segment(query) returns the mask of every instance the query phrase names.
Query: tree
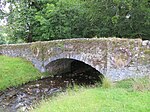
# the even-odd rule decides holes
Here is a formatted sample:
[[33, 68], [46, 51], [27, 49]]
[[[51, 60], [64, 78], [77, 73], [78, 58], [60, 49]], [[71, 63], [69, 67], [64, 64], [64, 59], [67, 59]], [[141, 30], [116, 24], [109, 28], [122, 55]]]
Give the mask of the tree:
[[[10, 31], [6, 33], [15, 41], [21, 39], [27, 42], [39, 41], [48, 40], [68, 38], [89, 38], [97, 36], [98, 37], [116, 37], [137, 38], [150, 39], [150, 5], [149, 0], [1, 0], [0, 3], [1, 7], [0, 8], [0, 19], [7, 19], [7, 27], [5, 30]], [[4, 7], [9, 5], [9, 11], [4, 11]]]
[[71, 38], [87, 37], [87, 27], [89, 22], [88, 21], [86, 17], [87, 11], [86, 13], [87, 9], [84, 5], [84, 2], [83, 2], [79, 0], [49, 0], [45, 1], [31, 0], [21, 0], [23, 1], [18, 0], [16, 1], [12, 0], [8, 0], [6, 4], [10, 3], [9, 10], [11, 11], [8, 13], [4, 13], [3, 16], [8, 18], [7, 19], [9, 28], [14, 32], [10, 35], [12, 35], [14, 39], [17, 38], [21, 38], [28, 42], [36, 41], [41, 40], [50, 40], [54, 39]]
[[39, 32], [40, 40], [50, 40], [55, 39], [70, 38], [74, 38], [85, 37], [87, 36], [84, 32], [87, 26], [87, 21], [88, 21], [86, 17], [86, 7], [84, 6], [84, 2], [83, 2], [79, 0], [61, 0], [55, 3], [49, 3], [45, 4], [41, 11], [37, 12], [35, 17], [38, 22], [39, 20], [40, 25], [38, 28]]
[[111, 37], [113, 36], [131, 38], [137, 38], [150, 39], [150, 4], [148, 0], [93, 0], [91, 1], [87, 0], [88, 5], [89, 3], [90, 11], [91, 11], [89, 17], [91, 21], [91, 25], [93, 29], [94, 33], [93, 34], [98, 36], [101, 37]]
[[[1, 32], [0, 32], [0, 44], [4, 44], [5, 42], [3, 35], [1, 34]], [[1, 31], [1, 30], [0, 30]]]
[[9, 12], [4, 12], [1, 8], [1, 11], [4, 19], [4, 17], [6, 18], [8, 23], [7, 22], [8, 29], [11, 29], [12, 31], [12, 35], [11, 33], [12, 38], [16, 39], [17, 38], [21, 38], [28, 42], [32, 42], [33, 40], [34, 30], [37, 24], [34, 18], [35, 18], [35, 14], [37, 11], [39, 7], [38, 7], [36, 3], [38, 3], [33, 1], [35, 0], [9, 0], [5, 1], [2, 1], [1, 5], [3, 3], [4, 5], [9, 4]]

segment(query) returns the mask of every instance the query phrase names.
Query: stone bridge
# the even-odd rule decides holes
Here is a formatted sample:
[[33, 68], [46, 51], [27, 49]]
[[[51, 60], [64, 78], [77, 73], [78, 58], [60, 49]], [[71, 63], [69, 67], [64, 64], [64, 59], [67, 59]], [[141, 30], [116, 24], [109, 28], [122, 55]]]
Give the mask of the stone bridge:
[[40, 42], [28, 43], [24, 44], [6, 45], [1, 45], [0, 48], [0, 54], [15, 57], [22, 57], [32, 62], [34, 66], [42, 72], [44, 72], [47, 70], [53, 73], [57, 73], [67, 71], [69, 71], [70, 67], [71, 64], [73, 60], [77, 60], [83, 62], [88, 65], [89, 65], [94, 68], [106, 77], [113, 81], [121, 80], [123, 79], [139, 77], [147, 75], [150, 75], [150, 41], [143, 41], [140, 39], [130, 39], [108, 38], [100, 38], [82, 39], [78, 38], [80, 39], [69, 39], [59, 40]]

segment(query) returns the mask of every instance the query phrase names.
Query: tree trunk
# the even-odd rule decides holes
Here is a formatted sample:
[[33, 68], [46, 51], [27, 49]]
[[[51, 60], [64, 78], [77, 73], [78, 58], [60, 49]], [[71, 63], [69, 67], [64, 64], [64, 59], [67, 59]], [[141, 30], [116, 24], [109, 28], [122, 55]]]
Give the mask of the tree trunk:
[[28, 43], [32, 42], [32, 33], [30, 32], [27, 37], [27, 41]]

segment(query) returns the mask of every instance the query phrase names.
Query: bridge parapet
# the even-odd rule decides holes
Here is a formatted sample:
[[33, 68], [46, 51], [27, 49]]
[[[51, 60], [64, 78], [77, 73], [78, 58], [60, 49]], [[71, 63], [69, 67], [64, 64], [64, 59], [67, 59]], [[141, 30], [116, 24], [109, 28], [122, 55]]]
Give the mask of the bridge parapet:
[[46, 66], [50, 63], [56, 60], [65, 58], [69, 59], [73, 59], [84, 62], [85, 63], [91, 66], [103, 74], [107, 77], [114, 81], [129, 78], [131, 77], [142, 76], [150, 74], [150, 41], [143, 41], [140, 39], [129, 39], [109, 38], [94, 38], [90, 39], [70, 39], [58, 40], [42, 42], [37, 42], [26, 44], [4, 45], [0, 45], [0, 54], [16, 57], [21, 57], [25, 58], [33, 63], [37, 69], [38, 68], [42, 73], [46, 70]]

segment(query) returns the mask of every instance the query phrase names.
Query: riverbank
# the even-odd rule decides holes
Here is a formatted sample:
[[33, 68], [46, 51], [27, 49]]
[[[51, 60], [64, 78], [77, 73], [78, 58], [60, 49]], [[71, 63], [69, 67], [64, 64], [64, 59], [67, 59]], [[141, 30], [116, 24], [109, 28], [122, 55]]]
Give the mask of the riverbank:
[[[67, 77], [67, 73], [65, 74], [62, 74], [56, 75], [53, 77], [49, 77], [43, 78], [39, 80], [33, 81], [31, 81], [27, 83], [17, 87], [9, 87], [8, 89], [1, 91], [0, 92], [0, 112], [16, 112], [20, 111], [27, 112], [31, 109], [32, 106], [38, 102], [39, 102], [44, 99], [46, 99], [58, 94], [58, 93], [65, 92], [66, 90], [66, 88], [74, 88], [74, 83], [79, 83], [87, 85], [87, 82], [90, 86], [92, 84], [88, 78], [88, 82], [86, 79], [81, 82], [76, 80], [71, 80]], [[68, 75], [72, 75], [71, 74], [75, 76], [74, 74], [70, 73]], [[93, 81], [92, 78], [91, 81]], [[63, 77], [61, 76], [63, 75]], [[79, 78], [81, 78], [80, 76]]]
[[43, 100], [42, 102], [35, 106], [33, 110], [30, 111], [33, 112], [136, 112], [149, 112], [150, 110], [150, 79], [147, 77], [145, 78], [133, 80], [132, 79], [124, 81], [118, 82], [113, 86], [109, 88], [95, 87], [97, 88], [81, 88], [77, 91], [71, 91], [59, 94], [59, 96], [57, 97], [51, 98], [47, 100]]
[[[125, 81], [121, 81], [114, 84], [116, 85], [111, 86], [110, 87], [111, 83], [106, 81], [101, 88], [98, 84], [98, 86], [94, 86], [94, 88], [88, 87], [81, 87], [75, 86], [73, 90], [70, 89], [69, 88], [67, 92], [61, 91], [63, 93], [59, 93], [56, 97], [51, 97], [45, 100], [43, 100], [43, 92], [45, 91], [47, 97], [47, 93], [50, 93], [58, 91], [58, 92], [62, 89], [60, 88], [50, 88], [50, 86], [54, 87], [54, 81], [50, 79], [47, 79], [43, 82], [48, 83], [52, 83], [50, 84], [45, 84], [46, 87], [42, 86], [42, 87], [39, 86], [43, 84], [42, 80], [36, 80], [38, 79], [42, 79], [40, 78], [46, 76], [46, 74], [42, 74], [36, 69], [34, 67], [31, 63], [21, 58], [12, 58], [4, 56], [0, 56], [0, 96], [4, 97], [3, 99], [2, 97], [0, 102], [5, 103], [6, 106], [12, 106], [11, 104], [15, 103], [15, 101], [19, 101], [18, 105], [23, 106], [19, 104], [24, 104], [28, 103], [26, 99], [28, 98], [30, 99], [35, 98], [35, 102], [37, 97], [41, 100], [37, 100], [39, 101], [42, 100], [40, 103], [34, 106], [32, 106], [32, 110], [29, 111], [34, 112], [102, 112], [111, 112], [109, 111], [116, 112], [149, 112], [150, 110], [150, 106], [149, 108], [150, 102], [150, 78], [146, 77], [141, 79], [130, 79]], [[68, 81], [67, 82], [65, 78], [65, 86], [68, 85]], [[57, 80], [59, 84], [60, 84], [60, 80]], [[24, 84], [26, 83], [26, 85], [22, 86], [19, 86]], [[15, 105], [14, 107], [16, 108], [19, 106]], [[11, 91], [8, 89], [12, 89], [14, 91]], [[26, 86], [26, 89], [22, 87]], [[80, 77], [78, 78], [83, 78], [79, 75]], [[28, 83], [28, 85], [27, 82], [31, 82], [32, 83]], [[36, 97], [35, 97], [31, 95], [35, 95]], [[10, 95], [11, 97], [12, 95], [11, 100], [10, 99]], [[41, 95], [42, 97], [37, 96]], [[8, 103], [7, 99], [9, 99]], [[65, 76], [64, 73], [63, 76]], [[49, 87], [46, 86], [49, 85]], [[68, 80], [68, 76], [67, 79]]]
[[24, 84], [30, 81], [38, 79], [43, 76], [45, 75], [43, 74], [41, 74], [31, 63], [24, 59], [20, 58], [15, 58], [4, 56], [0, 56], [0, 91], [10, 87], [17, 86]]
[[[26, 111], [30, 110], [30, 107], [34, 104], [41, 101], [43, 99], [48, 98], [56, 94], [56, 93], [65, 91], [68, 86], [72, 88], [74, 88], [73, 87], [75, 83], [81, 85], [91, 85], [98, 81], [100, 81], [99, 74], [91, 69], [87, 69], [87, 65], [85, 70], [81, 69], [77, 69], [75, 66], [76, 69], [69, 72], [64, 73], [55, 75], [52, 77], [49, 76], [51, 75], [39, 73], [40, 72], [36, 69], [34, 67], [31, 63], [21, 58], [13, 58], [4, 56], [0, 56], [0, 67], [1, 71], [0, 75], [1, 79], [0, 78], [1, 83], [0, 88], [1, 86], [0, 93], [0, 106], [1, 110], [0, 111], [14, 112], [19, 111]], [[79, 65], [79, 64], [80, 63], [76, 64]], [[84, 67], [83, 64], [82, 67]]]

